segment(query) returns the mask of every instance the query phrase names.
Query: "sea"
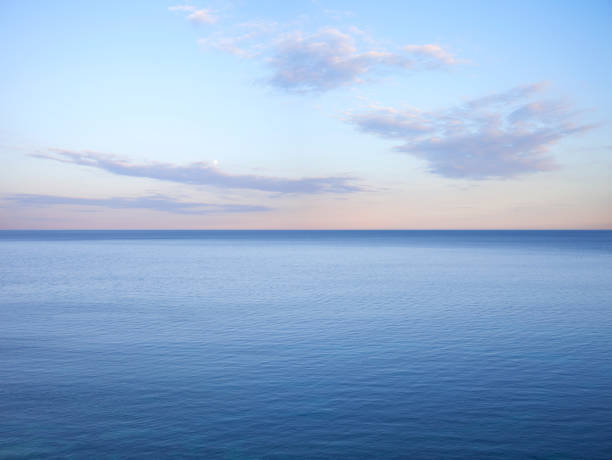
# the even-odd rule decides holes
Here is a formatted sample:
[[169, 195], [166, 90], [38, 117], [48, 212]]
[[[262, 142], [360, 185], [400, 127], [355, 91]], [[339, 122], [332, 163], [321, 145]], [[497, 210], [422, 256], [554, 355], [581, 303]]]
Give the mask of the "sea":
[[0, 459], [72, 458], [367, 459], [612, 459], [612, 231], [1, 231], [0, 236]]

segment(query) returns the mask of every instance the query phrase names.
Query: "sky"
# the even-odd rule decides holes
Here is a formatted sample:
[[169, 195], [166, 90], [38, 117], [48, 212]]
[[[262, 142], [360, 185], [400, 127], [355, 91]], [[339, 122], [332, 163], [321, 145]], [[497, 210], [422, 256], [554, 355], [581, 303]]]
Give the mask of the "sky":
[[612, 28], [612, 1], [325, 1], [321, 0], [101, 1], [56, 1], [2, 0], [0, 12], [0, 229], [612, 229]]

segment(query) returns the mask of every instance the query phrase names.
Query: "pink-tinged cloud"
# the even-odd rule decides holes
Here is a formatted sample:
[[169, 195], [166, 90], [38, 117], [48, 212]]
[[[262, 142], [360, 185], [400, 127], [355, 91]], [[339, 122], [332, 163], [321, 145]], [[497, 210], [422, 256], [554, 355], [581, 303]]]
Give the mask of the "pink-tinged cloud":
[[407, 45], [403, 47], [404, 50], [416, 57], [417, 56], [427, 62], [429, 66], [453, 65], [457, 62], [454, 56], [438, 45], [434, 44], [426, 44], [424, 45]]
[[217, 21], [217, 17], [208, 9], [202, 8], [198, 8], [192, 5], [187, 4], [185, 5], [179, 5], [167, 7], [169, 11], [187, 13], [187, 19], [193, 23], [198, 24], [213, 24]]

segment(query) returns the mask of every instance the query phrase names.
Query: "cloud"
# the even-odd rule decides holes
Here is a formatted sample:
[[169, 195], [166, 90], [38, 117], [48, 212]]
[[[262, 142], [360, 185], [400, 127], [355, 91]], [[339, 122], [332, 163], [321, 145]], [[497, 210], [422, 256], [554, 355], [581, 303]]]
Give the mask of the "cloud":
[[271, 85], [291, 92], [321, 92], [364, 81], [363, 77], [370, 75], [377, 71], [387, 71], [391, 69], [408, 69], [415, 71], [446, 67], [456, 64], [454, 58], [447, 52], [437, 45], [411, 45], [403, 48], [404, 52], [393, 52], [382, 49], [359, 50], [357, 37], [364, 34], [356, 31], [352, 34], [332, 28], [325, 28], [312, 35], [304, 36], [300, 33], [294, 33], [278, 41], [275, 46], [274, 55], [268, 60], [273, 70], [273, 74], [268, 81]]
[[486, 96], [467, 101], [464, 105], [466, 109], [477, 109], [485, 107], [491, 107], [500, 106], [503, 108], [516, 102], [522, 100], [535, 96], [545, 91], [549, 85], [547, 82], [540, 82], [530, 84], [522, 85], [515, 87], [503, 92], [490, 94]]
[[238, 25], [232, 34], [211, 33], [208, 37], [199, 39], [199, 44], [206, 48], [212, 48], [242, 57], [260, 59], [271, 69], [271, 75], [264, 79], [268, 85], [292, 93], [323, 92], [341, 87], [364, 82], [366, 78], [381, 72], [400, 70], [420, 71], [446, 68], [459, 63], [452, 55], [438, 45], [408, 45], [396, 51], [391, 51], [372, 45], [373, 41], [366, 33], [352, 26], [344, 30], [328, 27], [322, 28], [311, 34], [305, 34], [300, 31], [290, 30], [277, 23], [250, 22]]
[[187, 16], [187, 19], [194, 23], [203, 24], [211, 24], [216, 23], [217, 19], [209, 10], [203, 9], [199, 9], [201, 10], [196, 10]]
[[363, 132], [374, 134], [383, 138], [398, 139], [404, 142], [393, 149], [398, 152], [411, 154], [426, 161], [431, 172], [445, 177], [472, 179], [507, 178], [535, 172], [552, 170], [558, 167], [549, 154], [550, 148], [568, 136], [590, 129], [590, 125], [577, 124], [574, 120], [577, 114], [567, 103], [547, 100], [530, 100], [546, 88], [543, 84], [521, 86], [507, 91], [468, 101], [459, 106], [436, 111], [421, 111], [414, 109], [399, 110], [387, 107], [372, 107], [365, 111], [348, 114], [347, 120]]
[[192, 5], [175, 5], [177, 6], [172, 6], [168, 7], [168, 10], [171, 11], [190, 12], [196, 11], [196, 7]]
[[231, 213], [262, 212], [271, 210], [271, 208], [261, 206], [238, 204], [221, 204], [201, 203], [178, 201], [172, 198], [160, 194], [140, 197], [115, 197], [98, 199], [94, 198], [67, 197], [50, 195], [26, 194], [15, 194], [4, 197], [3, 199], [20, 206], [42, 207], [60, 205], [103, 207], [117, 209], [146, 209], [177, 214], [192, 214], [197, 215], [215, 213]]
[[205, 49], [215, 49], [219, 51], [231, 54], [244, 58], [253, 58], [260, 57], [265, 59], [265, 54], [272, 46], [274, 40], [279, 32], [279, 25], [276, 21], [250, 21], [230, 26], [230, 33], [226, 30], [222, 32], [218, 30], [210, 32], [208, 36], [198, 39], [198, 44]]
[[199, 9], [195, 6], [186, 4], [187, 5], [179, 5], [167, 7], [169, 11], [178, 12], [182, 12], [187, 13], [187, 19], [192, 22], [198, 24], [213, 24], [217, 21], [217, 17], [208, 9]]
[[425, 45], [408, 45], [403, 47], [403, 49], [414, 56], [418, 56], [425, 61], [431, 66], [442, 65], [444, 64], [449, 65], [453, 65], [457, 62], [453, 55], [443, 49], [439, 45], [431, 44], [427, 44]]
[[338, 30], [329, 28], [321, 30], [315, 34], [308, 36], [303, 36], [299, 33], [293, 34], [281, 40], [277, 43], [274, 56], [269, 60], [273, 70], [273, 74], [268, 81], [271, 85], [290, 91], [324, 91], [348, 84], [360, 81], [360, 77], [372, 70], [376, 66], [410, 66], [410, 61], [388, 52], [375, 51], [357, 52], [354, 39], [349, 35]]
[[87, 151], [79, 152], [57, 149], [51, 149], [52, 155], [44, 154], [33, 154], [34, 157], [42, 158], [99, 169], [117, 175], [148, 178], [192, 185], [201, 185], [235, 189], [247, 189], [287, 194], [347, 193], [362, 191], [361, 187], [353, 184], [354, 179], [350, 177], [316, 177], [292, 179], [253, 175], [233, 175], [225, 173], [216, 167], [204, 162], [198, 162], [185, 165], [176, 165], [165, 163], [150, 163], [136, 164], [112, 155]]

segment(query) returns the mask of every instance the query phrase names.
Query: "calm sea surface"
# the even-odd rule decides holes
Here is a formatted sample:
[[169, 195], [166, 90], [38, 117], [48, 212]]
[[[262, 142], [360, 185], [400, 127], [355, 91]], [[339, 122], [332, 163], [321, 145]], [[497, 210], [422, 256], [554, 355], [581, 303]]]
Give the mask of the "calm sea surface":
[[612, 459], [612, 231], [378, 232], [258, 232], [92, 231], [24, 232], [0, 231], [0, 458], [446, 458]]

